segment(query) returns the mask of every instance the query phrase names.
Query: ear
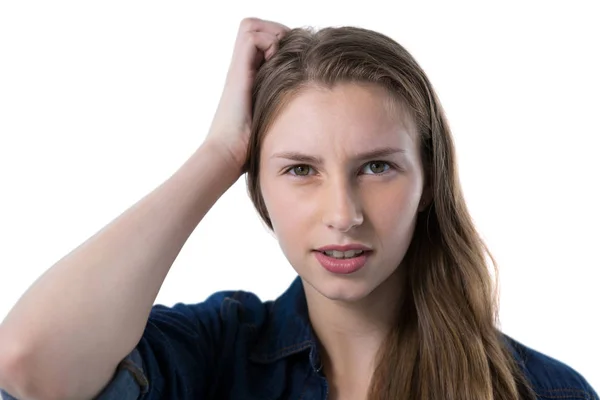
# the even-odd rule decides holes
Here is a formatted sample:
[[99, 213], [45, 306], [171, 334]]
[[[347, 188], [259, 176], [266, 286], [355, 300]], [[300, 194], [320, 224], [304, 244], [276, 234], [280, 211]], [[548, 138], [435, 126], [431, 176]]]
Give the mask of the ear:
[[421, 212], [425, 210], [430, 205], [433, 200], [433, 192], [431, 186], [430, 187], [429, 185], [424, 188], [422, 193], [421, 198], [418, 209], [418, 212]]

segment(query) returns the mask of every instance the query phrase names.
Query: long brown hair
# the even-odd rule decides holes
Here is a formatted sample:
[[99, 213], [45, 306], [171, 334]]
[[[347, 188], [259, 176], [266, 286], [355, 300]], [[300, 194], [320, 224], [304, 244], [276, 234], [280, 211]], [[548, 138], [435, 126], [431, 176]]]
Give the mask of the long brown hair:
[[253, 120], [246, 170], [249, 194], [260, 216], [271, 230], [272, 226], [260, 189], [259, 168], [261, 145], [266, 132], [281, 108], [300, 91], [310, 86], [330, 87], [341, 82], [369, 82], [381, 85], [410, 110], [418, 128], [422, 160], [426, 179], [432, 190], [432, 200], [425, 211], [419, 213], [413, 239], [401, 264], [406, 274], [398, 323], [380, 349], [375, 373], [371, 381], [369, 399], [445, 399], [500, 400], [535, 399], [532, 391], [513, 357], [498, 328], [497, 290], [486, 263], [486, 254], [490, 258], [497, 276], [496, 262], [476, 230], [467, 209], [458, 178], [453, 140], [443, 109], [425, 73], [406, 49], [385, 35], [358, 27], [339, 27], [314, 30], [309, 28], [293, 29], [281, 41], [275, 55], [259, 69], [252, 92]]

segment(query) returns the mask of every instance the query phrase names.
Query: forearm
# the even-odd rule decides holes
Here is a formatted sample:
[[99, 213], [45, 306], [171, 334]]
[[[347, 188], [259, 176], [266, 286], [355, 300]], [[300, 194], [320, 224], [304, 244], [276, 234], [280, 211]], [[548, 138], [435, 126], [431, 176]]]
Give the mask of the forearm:
[[94, 392], [109, 379], [119, 361], [129, 353], [141, 338], [149, 313], [167, 273], [181, 249], [197, 225], [217, 200], [240, 176], [239, 170], [227, 164], [219, 150], [206, 142], [174, 175], [53, 266], [34, 283], [17, 303], [0, 326], [4, 338], [11, 338], [2, 345], [13, 345], [21, 349], [22, 362], [18, 363], [26, 373], [18, 376], [26, 387], [28, 377], [36, 377], [36, 386], [46, 389], [58, 385], [78, 385], [74, 392]]

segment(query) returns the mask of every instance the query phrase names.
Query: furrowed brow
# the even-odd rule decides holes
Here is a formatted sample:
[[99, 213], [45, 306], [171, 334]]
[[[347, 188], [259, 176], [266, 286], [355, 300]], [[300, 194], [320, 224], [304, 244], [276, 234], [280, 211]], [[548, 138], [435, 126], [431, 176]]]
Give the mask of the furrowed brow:
[[[309, 155], [294, 151], [288, 151], [284, 152], [275, 153], [271, 158], [281, 158], [297, 162], [319, 165], [323, 164], [323, 159], [320, 157]], [[406, 149], [391, 147], [383, 147], [358, 154], [353, 158], [356, 160], [363, 160], [374, 159], [391, 155], [398, 153], [406, 153]]]
[[374, 159], [389, 156], [398, 153], [406, 153], [406, 149], [391, 147], [382, 147], [362, 153], [358, 154], [355, 158], [358, 160], [363, 160]]

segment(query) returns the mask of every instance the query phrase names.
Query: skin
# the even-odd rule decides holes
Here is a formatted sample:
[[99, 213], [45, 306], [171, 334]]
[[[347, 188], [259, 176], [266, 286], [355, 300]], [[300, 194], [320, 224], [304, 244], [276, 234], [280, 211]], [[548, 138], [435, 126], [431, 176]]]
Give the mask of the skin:
[[[331, 89], [312, 87], [295, 96], [276, 118], [266, 135], [261, 151], [260, 174], [261, 189], [276, 237], [285, 255], [304, 283], [311, 322], [321, 344], [325, 372], [331, 385], [330, 392], [332, 398], [364, 398], [374, 369], [373, 360], [382, 341], [392, 325], [400, 294], [398, 289], [402, 274], [401, 262], [411, 241], [418, 213], [424, 209], [430, 198], [426, 189], [414, 120], [381, 87], [371, 84], [343, 83]], [[325, 245], [360, 243], [373, 249], [364, 268], [350, 275], [336, 275], [325, 270], [315, 258], [314, 250]], [[393, 148], [403, 150], [389, 155], [359, 159], [359, 155], [381, 148]], [[293, 158], [290, 151], [322, 159], [320, 163]]]

